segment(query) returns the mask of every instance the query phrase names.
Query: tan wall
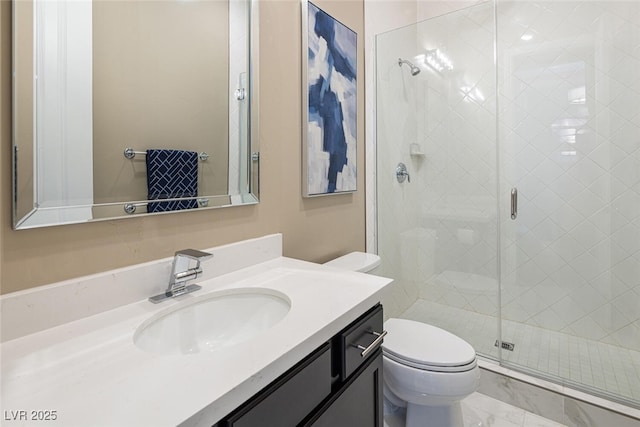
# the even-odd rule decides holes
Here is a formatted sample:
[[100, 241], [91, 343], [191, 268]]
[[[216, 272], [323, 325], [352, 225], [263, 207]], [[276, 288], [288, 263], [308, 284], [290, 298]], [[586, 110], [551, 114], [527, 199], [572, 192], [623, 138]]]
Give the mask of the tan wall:
[[358, 33], [358, 104], [359, 112], [358, 135], [358, 193], [310, 199], [301, 199], [301, 150], [300, 141], [301, 81], [300, 0], [269, 0], [260, 2], [260, 89], [261, 201], [259, 205], [205, 211], [183, 212], [174, 214], [18, 231], [11, 230], [10, 129], [10, 35], [11, 9], [9, 3], [4, 0], [0, 2], [0, 28], [2, 42], [0, 56], [0, 86], [2, 93], [0, 108], [2, 142], [0, 146], [1, 207], [0, 214], [0, 285], [2, 294], [65, 279], [169, 256], [176, 250], [187, 247], [202, 248], [277, 232], [284, 233], [284, 255], [314, 261], [323, 261], [352, 250], [364, 250], [365, 240], [364, 207], [364, 73], [363, 41], [364, 27], [363, 1], [317, 1], [318, 5]]
[[228, 81], [228, 60], [229, 30], [228, 3], [224, 1], [189, 2], [169, 1], [103, 1], [93, 2], [93, 59], [94, 203], [103, 203], [147, 199], [147, 189], [145, 155], [130, 160], [123, 157], [123, 150], [129, 146], [138, 152], [153, 148], [178, 149], [209, 153], [210, 159], [199, 163], [198, 195], [228, 195]]
[[[15, 56], [17, 75], [15, 83], [17, 93], [29, 101], [16, 106], [17, 111], [14, 119], [16, 126], [14, 131], [16, 140], [25, 142], [18, 144], [17, 161], [17, 169], [21, 172], [16, 183], [17, 196], [16, 217], [21, 218], [25, 216], [34, 209], [33, 150], [33, 140], [34, 136], [33, 125], [33, 81], [32, 77], [34, 64], [31, 49], [23, 54], [21, 53]], [[29, 47], [33, 46], [33, 3], [22, 1], [17, 3], [16, 14], [16, 19], [25, 23], [19, 26], [17, 37], [21, 44]], [[9, 87], [6, 94], [10, 93], [11, 87]]]

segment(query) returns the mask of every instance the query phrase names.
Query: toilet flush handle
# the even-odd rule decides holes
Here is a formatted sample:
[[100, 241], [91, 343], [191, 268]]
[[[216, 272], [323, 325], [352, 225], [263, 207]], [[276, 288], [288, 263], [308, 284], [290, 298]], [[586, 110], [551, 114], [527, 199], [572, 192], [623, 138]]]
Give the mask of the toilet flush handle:
[[355, 345], [358, 349], [362, 350], [361, 357], [365, 358], [380, 345], [384, 338], [387, 334], [387, 330], [380, 333], [373, 331], [367, 331], [377, 337], [369, 346], [365, 347], [361, 345]]

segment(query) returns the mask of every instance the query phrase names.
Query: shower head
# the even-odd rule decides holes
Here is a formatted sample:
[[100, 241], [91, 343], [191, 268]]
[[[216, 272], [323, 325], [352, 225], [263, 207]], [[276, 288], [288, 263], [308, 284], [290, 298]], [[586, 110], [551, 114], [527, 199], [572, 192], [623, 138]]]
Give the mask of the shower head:
[[404, 59], [400, 58], [398, 60], [398, 64], [401, 68], [403, 63], [408, 65], [410, 68], [411, 75], [414, 76], [420, 73], [421, 69], [416, 66], [412, 63], [407, 60], [402, 60]]

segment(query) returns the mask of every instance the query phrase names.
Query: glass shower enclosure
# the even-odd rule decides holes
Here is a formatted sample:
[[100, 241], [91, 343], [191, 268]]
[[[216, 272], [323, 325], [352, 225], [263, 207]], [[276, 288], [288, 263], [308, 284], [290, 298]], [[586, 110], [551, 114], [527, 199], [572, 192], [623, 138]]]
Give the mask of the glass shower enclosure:
[[450, 331], [470, 342], [479, 354], [512, 368], [636, 407], [640, 406], [640, 3], [624, 1], [500, 1], [481, 4], [376, 36], [377, 247], [383, 261], [381, 274], [395, 278], [398, 290], [391, 305], [397, 316], [426, 322]]

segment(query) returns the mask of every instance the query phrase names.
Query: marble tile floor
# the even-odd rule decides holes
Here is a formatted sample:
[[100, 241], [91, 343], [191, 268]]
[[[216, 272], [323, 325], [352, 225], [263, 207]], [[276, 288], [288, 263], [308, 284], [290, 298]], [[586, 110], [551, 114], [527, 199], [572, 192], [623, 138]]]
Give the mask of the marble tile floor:
[[[515, 343], [514, 351], [503, 351], [502, 360], [521, 366], [587, 386], [634, 401], [640, 400], [640, 352], [622, 348], [612, 345], [511, 321], [503, 321], [502, 328], [503, 340]], [[419, 299], [399, 317], [425, 322], [449, 331], [465, 339], [475, 348], [477, 353], [494, 358], [498, 358], [498, 349], [494, 345], [497, 335], [497, 323], [494, 317], [425, 300]]]
[[[461, 404], [462, 408], [465, 427], [562, 427], [564, 425], [542, 417], [532, 413], [500, 401], [477, 392], [464, 399]], [[394, 412], [389, 411], [385, 413], [385, 427], [404, 427], [404, 410], [398, 410]]]

